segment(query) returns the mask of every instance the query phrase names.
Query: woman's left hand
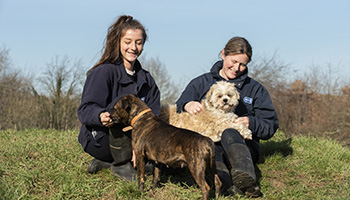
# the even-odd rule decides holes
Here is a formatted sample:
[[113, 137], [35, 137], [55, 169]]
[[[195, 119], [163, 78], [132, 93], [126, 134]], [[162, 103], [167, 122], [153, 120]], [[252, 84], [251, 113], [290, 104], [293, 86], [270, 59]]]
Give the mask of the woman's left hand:
[[240, 117], [235, 120], [234, 123], [239, 123], [245, 125], [248, 129], [249, 127], [249, 118], [246, 116], [242, 117]]

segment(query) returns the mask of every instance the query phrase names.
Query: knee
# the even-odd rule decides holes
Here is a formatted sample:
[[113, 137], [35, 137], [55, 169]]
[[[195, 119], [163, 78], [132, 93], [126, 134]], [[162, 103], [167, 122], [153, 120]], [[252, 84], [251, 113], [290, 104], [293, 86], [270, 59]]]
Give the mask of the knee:
[[215, 145], [215, 161], [219, 161], [221, 162], [223, 161], [224, 153], [223, 147], [220, 145]]
[[243, 138], [237, 130], [233, 129], [225, 129], [223, 133], [222, 132], [221, 141], [223, 145], [227, 144], [238, 143], [245, 144], [245, 143]]

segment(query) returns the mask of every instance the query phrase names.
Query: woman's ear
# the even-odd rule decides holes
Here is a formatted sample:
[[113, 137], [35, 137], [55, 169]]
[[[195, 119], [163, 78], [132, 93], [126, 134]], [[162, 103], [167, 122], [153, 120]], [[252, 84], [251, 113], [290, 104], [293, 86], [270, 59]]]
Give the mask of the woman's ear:
[[224, 48], [221, 52], [221, 57], [224, 61], [225, 54], [225, 52]]

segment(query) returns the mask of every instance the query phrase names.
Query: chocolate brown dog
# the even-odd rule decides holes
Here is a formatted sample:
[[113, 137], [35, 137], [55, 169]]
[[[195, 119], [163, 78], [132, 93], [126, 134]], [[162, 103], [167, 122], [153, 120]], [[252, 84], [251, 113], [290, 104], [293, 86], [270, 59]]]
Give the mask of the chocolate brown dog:
[[191, 173], [202, 192], [203, 199], [208, 199], [210, 187], [205, 179], [206, 172], [210, 180], [214, 180], [216, 197], [222, 184], [217, 174], [214, 157], [215, 155], [215, 149], [213, 141], [209, 138], [192, 131], [175, 127], [165, 122], [154, 115], [146, 104], [137, 97], [133, 95], [126, 95], [116, 101], [111, 112], [111, 116], [115, 123], [122, 123], [132, 126], [132, 146], [135, 153], [139, 188], [142, 191], [144, 187], [144, 175], [145, 159], [147, 158], [156, 162], [153, 177], [153, 187], [157, 187], [160, 179], [160, 164], [162, 163], [171, 167], [177, 167], [188, 166]]

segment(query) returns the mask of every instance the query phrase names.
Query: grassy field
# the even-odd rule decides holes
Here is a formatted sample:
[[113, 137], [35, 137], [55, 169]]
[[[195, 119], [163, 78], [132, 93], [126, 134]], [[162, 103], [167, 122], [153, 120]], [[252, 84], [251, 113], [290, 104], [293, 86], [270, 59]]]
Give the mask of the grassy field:
[[[78, 131], [69, 131], [65, 132], [52, 130], [35, 130], [16, 131], [10, 130], [0, 132], [0, 199], [117, 199], [164, 199], [168, 200], [177, 199], [201, 199], [201, 192], [194, 183], [187, 171], [175, 176], [162, 176], [160, 187], [155, 189], [151, 187], [152, 176], [148, 176], [145, 192], [140, 193], [138, 189], [137, 183], [121, 181], [110, 175], [109, 170], [104, 170], [94, 175], [87, 173], [87, 166], [92, 158], [82, 150], [77, 140]], [[289, 138], [279, 131], [272, 139], [262, 142], [261, 147], [264, 157], [258, 165], [258, 178], [264, 195], [261, 199], [350, 199], [350, 149], [344, 148], [339, 144], [325, 139], [300, 136]], [[230, 197], [221, 196], [217, 199], [247, 199], [239, 196]]]

